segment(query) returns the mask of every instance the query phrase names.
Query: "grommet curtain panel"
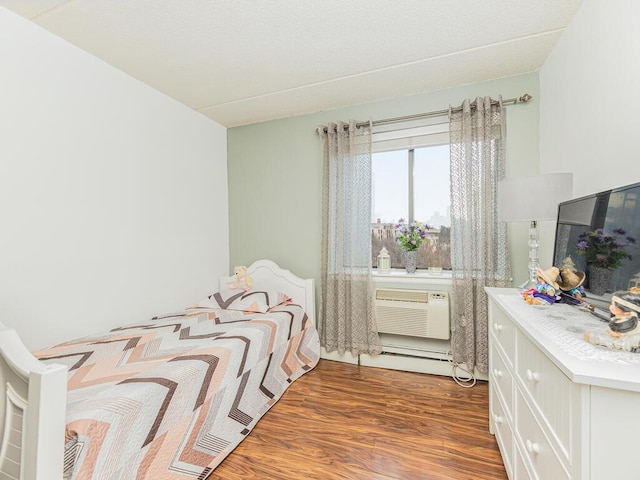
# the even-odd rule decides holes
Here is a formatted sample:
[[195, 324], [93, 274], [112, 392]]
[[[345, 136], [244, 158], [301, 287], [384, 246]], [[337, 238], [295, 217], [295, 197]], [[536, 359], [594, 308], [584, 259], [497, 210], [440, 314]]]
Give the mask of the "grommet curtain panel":
[[321, 298], [319, 312], [318, 328], [322, 345], [327, 351], [342, 354], [348, 351], [355, 355], [362, 353], [375, 354], [382, 352], [373, 314], [373, 289], [371, 275], [371, 190], [372, 180], [371, 125], [357, 127], [356, 122], [352, 120], [347, 124], [343, 122], [333, 123], [319, 127], [317, 131], [323, 144], [322, 213]]
[[497, 183], [505, 177], [505, 123], [501, 99], [494, 101], [490, 97], [478, 98], [474, 101], [464, 100], [461, 110], [450, 110], [451, 232], [451, 256], [453, 275], [452, 329], [452, 351], [454, 363], [465, 363], [471, 372], [475, 368], [484, 373], [488, 372], [488, 308], [484, 286], [510, 287], [510, 271], [506, 224], [497, 220]]

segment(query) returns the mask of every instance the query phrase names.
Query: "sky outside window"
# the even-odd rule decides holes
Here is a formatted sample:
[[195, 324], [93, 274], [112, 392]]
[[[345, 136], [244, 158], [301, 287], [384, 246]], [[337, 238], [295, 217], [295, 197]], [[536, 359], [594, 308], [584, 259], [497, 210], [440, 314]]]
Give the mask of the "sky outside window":
[[408, 215], [408, 171], [407, 150], [374, 153], [372, 158], [373, 172], [373, 199], [372, 224], [380, 219], [381, 223], [395, 223], [401, 218], [407, 219]]
[[443, 226], [449, 227], [451, 223], [450, 218], [450, 168], [449, 145], [438, 146], [415, 149], [414, 158], [414, 196], [415, 200], [414, 209], [416, 220], [423, 221], [436, 228]]
[[[414, 220], [425, 222], [433, 227], [450, 226], [450, 196], [449, 145], [431, 147], [416, 148], [414, 152]], [[408, 219], [408, 150], [373, 153], [373, 203], [372, 222], [395, 223], [401, 218]]]

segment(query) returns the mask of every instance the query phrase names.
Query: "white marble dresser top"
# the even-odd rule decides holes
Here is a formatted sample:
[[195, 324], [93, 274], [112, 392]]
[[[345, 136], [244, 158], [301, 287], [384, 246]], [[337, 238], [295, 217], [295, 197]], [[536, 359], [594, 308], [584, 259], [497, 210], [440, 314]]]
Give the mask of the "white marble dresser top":
[[514, 320], [526, 336], [548, 355], [551, 359], [573, 382], [634, 391], [640, 391], [640, 353], [616, 351], [594, 345], [584, 340], [584, 330], [597, 331], [606, 331], [607, 324], [585, 310], [565, 304], [541, 305], [529, 305], [522, 298], [517, 289], [486, 288], [487, 292]]

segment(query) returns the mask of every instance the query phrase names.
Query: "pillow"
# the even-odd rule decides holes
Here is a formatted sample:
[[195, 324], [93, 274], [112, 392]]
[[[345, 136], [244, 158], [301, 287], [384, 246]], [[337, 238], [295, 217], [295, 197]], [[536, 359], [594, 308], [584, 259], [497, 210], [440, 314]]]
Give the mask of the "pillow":
[[224, 290], [211, 295], [205, 300], [197, 305], [198, 307], [219, 308], [230, 310], [234, 310], [257, 313], [266, 313], [269, 309], [279, 305], [291, 302], [292, 299], [283, 293], [275, 291], [264, 291], [252, 290], [247, 292], [241, 291], [237, 290]]

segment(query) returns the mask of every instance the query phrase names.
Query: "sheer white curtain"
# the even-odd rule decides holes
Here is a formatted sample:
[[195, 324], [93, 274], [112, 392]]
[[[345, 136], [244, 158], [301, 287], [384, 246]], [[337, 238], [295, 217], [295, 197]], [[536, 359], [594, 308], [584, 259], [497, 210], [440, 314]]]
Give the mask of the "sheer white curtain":
[[323, 143], [322, 254], [321, 295], [318, 326], [322, 345], [329, 352], [336, 351], [341, 354], [348, 351], [355, 355], [362, 353], [376, 354], [382, 351], [373, 316], [371, 269], [371, 174], [371, 125], [359, 127], [352, 121], [348, 124], [341, 122], [320, 127], [317, 131]]
[[497, 222], [497, 182], [505, 177], [505, 125], [501, 100], [493, 101], [489, 96], [472, 101], [466, 99], [460, 109], [450, 111], [451, 199], [451, 251], [453, 276], [452, 343], [453, 360], [486, 373], [488, 369], [488, 331], [486, 286], [509, 287], [510, 270], [506, 228], [505, 222]]

